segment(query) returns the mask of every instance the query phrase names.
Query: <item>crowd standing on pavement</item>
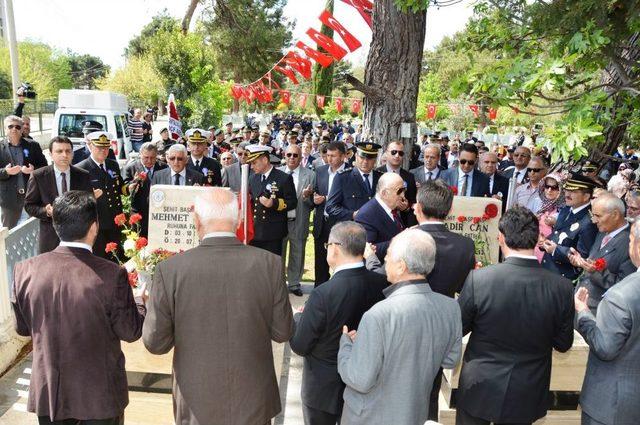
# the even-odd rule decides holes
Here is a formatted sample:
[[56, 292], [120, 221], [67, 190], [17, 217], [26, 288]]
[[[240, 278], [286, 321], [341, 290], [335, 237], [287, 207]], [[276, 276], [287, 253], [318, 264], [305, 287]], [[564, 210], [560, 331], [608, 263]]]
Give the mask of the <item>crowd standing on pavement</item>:
[[[640, 424], [640, 331], [637, 323], [640, 318], [640, 193], [633, 150], [627, 148], [611, 163], [550, 164], [550, 152], [518, 137], [512, 146], [488, 145], [471, 133], [450, 137], [436, 132], [411, 145], [402, 140], [370, 141], [350, 122], [315, 122], [309, 117], [275, 115], [269, 124], [188, 130], [182, 139], [172, 140], [166, 127], [152, 140], [153, 111], [134, 110], [129, 125], [135, 158], [121, 169], [110, 146], [111, 136], [94, 120], [84, 123], [85, 144], [77, 147], [63, 135], [49, 141], [50, 165], [29, 132], [27, 117], [12, 115], [3, 120], [7, 136], [0, 144], [0, 203], [3, 227], [15, 227], [24, 211], [40, 221], [39, 255], [15, 266], [12, 298], [18, 334], [33, 337], [33, 367], [28, 406], [42, 424], [122, 424], [128, 399], [121, 342], [140, 339], [151, 353], [160, 354], [174, 349], [173, 370], [174, 415], [177, 424], [267, 424], [281, 409], [270, 341], [287, 342], [304, 360], [301, 399], [305, 424], [420, 424], [438, 418], [442, 370], [462, 363], [457, 400], [456, 424], [531, 424], [548, 413], [552, 350], [564, 352], [572, 348], [575, 328], [589, 345], [590, 353], [580, 400], [583, 424]], [[194, 200], [193, 210], [200, 246], [169, 258], [157, 266], [149, 293], [132, 291], [125, 270], [113, 261], [123, 252], [104, 248], [121, 237], [114, 220], [123, 212], [122, 196], [129, 196], [131, 211], [141, 215], [141, 235], [148, 234], [149, 188], [155, 184], [214, 187]], [[498, 237], [503, 262], [477, 269], [473, 241], [446, 228], [454, 197], [492, 197], [503, 202]], [[250, 164], [249, 190], [253, 237], [247, 246], [236, 238], [243, 164]], [[314, 287], [304, 307], [293, 312], [288, 296], [301, 296], [308, 236], [313, 236]], [[462, 338], [470, 333], [463, 356]]]

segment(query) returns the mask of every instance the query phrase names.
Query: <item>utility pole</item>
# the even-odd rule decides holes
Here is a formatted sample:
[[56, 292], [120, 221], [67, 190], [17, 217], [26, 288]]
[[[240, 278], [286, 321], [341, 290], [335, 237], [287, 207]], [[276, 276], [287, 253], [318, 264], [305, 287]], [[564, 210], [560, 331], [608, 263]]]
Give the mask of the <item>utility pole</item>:
[[0, 0], [0, 1], [4, 1], [4, 26], [3, 31], [6, 35], [6, 39], [8, 44], [10, 56], [12, 75], [12, 83], [13, 93], [12, 93], [14, 101], [17, 101], [17, 97], [16, 93], [20, 84], [18, 60], [17, 39], [16, 40], [15, 23], [13, 9], [13, 0]]

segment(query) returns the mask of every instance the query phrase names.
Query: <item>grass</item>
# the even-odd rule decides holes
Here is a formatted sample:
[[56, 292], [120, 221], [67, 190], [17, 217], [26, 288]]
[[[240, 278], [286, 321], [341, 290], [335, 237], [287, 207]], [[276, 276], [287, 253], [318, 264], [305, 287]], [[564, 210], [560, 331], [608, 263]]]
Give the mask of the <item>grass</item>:
[[307, 239], [306, 244], [305, 253], [304, 270], [303, 274], [302, 281], [307, 282], [314, 282], [315, 277], [314, 260], [315, 256], [314, 247], [314, 241], [312, 233], [312, 225], [310, 225], [310, 233]]

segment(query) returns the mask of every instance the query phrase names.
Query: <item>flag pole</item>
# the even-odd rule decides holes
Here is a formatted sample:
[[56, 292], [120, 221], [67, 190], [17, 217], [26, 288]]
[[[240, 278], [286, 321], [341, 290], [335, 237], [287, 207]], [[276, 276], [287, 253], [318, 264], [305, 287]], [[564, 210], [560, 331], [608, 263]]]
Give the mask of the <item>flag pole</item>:
[[248, 191], [249, 167], [249, 164], [245, 164], [241, 166], [241, 188], [240, 192], [241, 200], [241, 210], [243, 225], [243, 243], [246, 245], [248, 241], [248, 233], [247, 215], [249, 210], [248, 205], [249, 194]]

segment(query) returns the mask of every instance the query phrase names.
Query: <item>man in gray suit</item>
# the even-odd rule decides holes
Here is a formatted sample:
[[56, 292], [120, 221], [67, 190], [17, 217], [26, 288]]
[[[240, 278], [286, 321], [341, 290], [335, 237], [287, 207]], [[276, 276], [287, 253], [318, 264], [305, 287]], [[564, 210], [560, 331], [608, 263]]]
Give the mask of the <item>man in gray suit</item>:
[[433, 143], [427, 145], [424, 149], [424, 165], [409, 171], [415, 176], [416, 184], [420, 185], [426, 181], [435, 180], [441, 177], [442, 170], [439, 168], [441, 152], [441, 147], [437, 144]]
[[[623, 201], [611, 193], [604, 193], [592, 202], [592, 220], [598, 227], [599, 232], [586, 260], [576, 250], [571, 249], [568, 257], [574, 267], [582, 268], [585, 272], [580, 278], [578, 287], [585, 287], [591, 295], [589, 299], [589, 305], [591, 312], [595, 315], [599, 304], [606, 291], [637, 269], [630, 259], [629, 246], [629, 225], [625, 218], [625, 207]], [[599, 270], [596, 265], [597, 259], [602, 259], [606, 262], [604, 270]]]
[[285, 152], [286, 165], [278, 169], [292, 176], [298, 200], [297, 207], [287, 213], [288, 219], [288, 234], [283, 240], [282, 254], [287, 252], [287, 244], [289, 245], [288, 254], [282, 256], [283, 270], [288, 260], [287, 273], [287, 279], [289, 291], [298, 296], [302, 296], [300, 281], [302, 277], [304, 265], [306, 240], [309, 234], [309, 226], [310, 214], [314, 206], [312, 195], [315, 184], [315, 174], [311, 169], [301, 166], [301, 148], [296, 145], [290, 145]]
[[154, 172], [151, 181], [151, 185], [160, 184], [182, 186], [187, 186], [202, 185], [204, 181], [204, 175], [197, 171], [186, 166], [188, 159], [186, 148], [180, 144], [173, 144], [167, 152], [166, 157], [169, 167], [158, 171]]
[[[577, 329], [589, 346], [590, 350], [585, 377], [580, 398], [583, 425], [599, 425], [640, 424], [640, 404], [637, 399], [640, 391], [640, 329], [638, 325], [640, 318], [640, 272], [635, 272], [608, 290], [599, 305], [596, 316], [590, 311], [589, 302], [591, 295], [587, 288], [579, 288], [574, 298], [577, 315]], [[640, 268], [640, 222], [636, 221], [632, 226], [629, 247], [629, 253], [635, 266]]]
[[440, 367], [454, 368], [460, 358], [462, 333], [460, 310], [453, 299], [431, 291], [426, 278], [434, 266], [436, 249], [434, 239], [423, 230], [409, 229], [394, 237], [387, 251], [386, 262], [387, 279], [393, 285], [383, 291], [387, 299], [379, 302], [363, 315], [357, 333], [344, 327], [338, 355], [338, 372], [346, 385], [342, 423], [349, 424], [383, 425], [394, 424], [423, 424], [428, 418], [428, 400], [435, 377]]
[[282, 281], [281, 259], [268, 251], [242, 244], [235, 235], [239, 215], [237, 198], [230, 190], [214, 187], [195, 199], [194, 206], [196, 231], [202, 241], [200, 246], [174, 256], [160, 263], [155, 270], [143, 335], [144, 344], [153, 354], [165, 354], [175, 347], [173, 362], [173, 391], [175, 424], [192, 425], [217, 423], [226, 425], [267, 424], [281, 409], [278, 387], [275, 373], [271, 341], [282, 342], [288, 341], [293, 332], [292, 311], [286, 288]]
[[[248, 153], [245, 148], [250, 144], [247, 142], [242, 142], [236, 147], [235, 151], [238, 161], [224, 168], [222, 174], [224, 186], [228, 186], [234, 193], [239, 193], [241, 189], [241, 178], [242, 174], [241, 170], [241, 166], [245, 164]], [[250, 169], [250, 175], [252, 172], [250, 167]]]

